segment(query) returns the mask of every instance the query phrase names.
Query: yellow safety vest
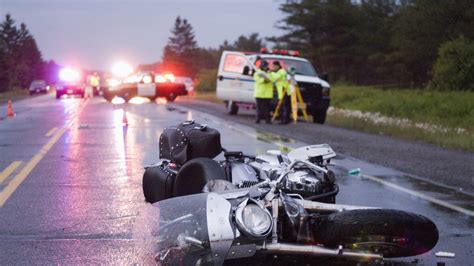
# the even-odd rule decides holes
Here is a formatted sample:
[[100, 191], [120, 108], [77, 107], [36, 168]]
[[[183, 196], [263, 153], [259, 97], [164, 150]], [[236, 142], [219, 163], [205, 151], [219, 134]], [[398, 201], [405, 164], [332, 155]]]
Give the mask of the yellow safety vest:
[[269, 73], [266, 72], [260, 69], [256, 69], [258, 70], [254, 73], [253, 77], [255, 81], [254, 96], [256, 98], [262, 98], [269, 99], [273, 98], [273, 85], [271, 81], [269, 82], [265, 82], [265, 78], [261, 76], [263, 73], [268, 75]]
[[[275, 83], [278, 95], [278, 99], [282, 99], [283, 95], [283, 90], [285, 87], [288, 87], [287, 74], [286, 70], [285, 70], [282, 68], [281, 68], [276, 72], [272, 72], [271, 74], [271, 78]], [[287, 88], [287, 95], [291, 95], [291, 93], [289, 89]]]

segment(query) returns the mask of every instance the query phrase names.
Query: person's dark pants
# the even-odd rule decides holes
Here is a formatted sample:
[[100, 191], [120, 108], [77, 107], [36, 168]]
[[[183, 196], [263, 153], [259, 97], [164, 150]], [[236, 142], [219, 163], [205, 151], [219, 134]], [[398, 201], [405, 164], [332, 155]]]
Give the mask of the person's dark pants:
[[266, 121], [267, 123], [271, 123], [270, 110], [270, 105], [271, 99], [263, 98], [256, 98], [257, 117], [256, 122], [259, 123], [262, 119]]
[[280, 119], [281, 123], [290, 123], [291, 121], [291, 99], [289, 95], [284, 95], [282, 105], [280, 109]]

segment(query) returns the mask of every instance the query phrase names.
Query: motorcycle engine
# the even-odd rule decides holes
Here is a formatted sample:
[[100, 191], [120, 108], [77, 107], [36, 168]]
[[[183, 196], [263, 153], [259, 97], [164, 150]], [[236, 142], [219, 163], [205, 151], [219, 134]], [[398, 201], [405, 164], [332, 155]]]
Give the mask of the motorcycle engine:
[[[318, 174], [307, 168], [299, 168], [294, 171], [289, 173], [283, 184], [283, 191], [290, 194], [298, 194], [304, 197], [307, 197], [323, 193], [326, 185], [323, 180], [324, 180], [323, 174]], [[280, 161], [277, 156], [276, 156], [266, 154], [257, 156], [256, 160], [250, 164], [259, 174], [259, 178], [264, 181], [266, 178], [275, 179], [285, 170], [285, 166], [279, 161], [288, 162], [287, 157], [283, 155]]]
[[323, 193], [323, 185], [320, 179], [316, 176], [314, 172], [308, 169], [302, 169], [294, 172], [289, 173], [285, 181], [283, 190], [288, 193], [300, 194], [301, 196], [306, 197], [321, 193]]

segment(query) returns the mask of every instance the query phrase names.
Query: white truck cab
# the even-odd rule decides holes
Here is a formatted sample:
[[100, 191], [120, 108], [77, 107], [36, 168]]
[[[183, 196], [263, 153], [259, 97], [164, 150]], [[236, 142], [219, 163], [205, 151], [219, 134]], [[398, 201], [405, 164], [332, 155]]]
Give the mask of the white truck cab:
[[251, 108], [255, 108], [254, 87], [255, 83], [253, 77], [254, 70], [259, 67], [261, 60], [266, 60], [272, 69], [273, 62], [278, 61], [287, 71], [289, 67], [295, 67], [296, 73], [294, 77], [300, 90], [307, 109], [308, 114], [313, 115], [313, 121], [317, 123], [324, 123], [330, 102], [330, 87], [329, 83], [318, 76], [311, 63], [306, 59], [298, 57], [298, 52], [294, 51], [280, 50], [275, 49], [271, 52], [264, 48], [258, 53], [250, 53], [230, 51], [224, 51], [221, 56], [218, 72], [216, 93], [218, 98], [226, 102], [228, 113], [232, 115], [237, 114], [239, 107]]

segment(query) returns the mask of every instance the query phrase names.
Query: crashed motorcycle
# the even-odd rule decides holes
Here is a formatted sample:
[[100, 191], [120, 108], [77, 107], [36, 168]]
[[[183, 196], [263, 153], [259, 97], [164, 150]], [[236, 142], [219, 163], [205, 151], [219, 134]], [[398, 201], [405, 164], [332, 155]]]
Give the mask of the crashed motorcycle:
[[307, 160], [296, 159], [274, 180], [268, 179], [249, 188], [224, 190], [230, 182], [225, 180], [215, 180], [205, 189], [210, 192], [167, 199], [148, 206], [150, 238], [154, 239], [153, 244], [157, 262], [162, 265], [221, 265], [225, 262], [236, 261], [251, 257], [256, 258], [268, 256], [288, 256], [293, 263], [300, 259], [309, 264], [308, 258], [327, 257], [357, 261], [380, 262], [385, 258], [413, 256], [427, 252], [435, 246], [438, 240], [438, 231], [436, 225], [426, 217], [405, 211], [359, 206], [331, 204], [307, 200], [296, 194], [290, 195], [284, 192], [285, 182], [293, 171], [303, 166], [313, 169], [313, 164]]
[[[333, 174], [324, 166], [335, 154], [325, 146], [313, 145], [294, 150], [287, 155], [272, 152], [261, 157], [249, 158], [233, 153], [222, 163], [215, 165], [216, 161], [208, 158], [194, 157], [180, 167], [170, 165], [174, 159], [162, 162], [159, 167], [177, 167], [177, 174], [173, 172], [166, 173], [172, 177], [172, 185], [167, 187], [166, 179], [159, 179], [160, 200], [146, 208], [146, 226], [149, 230], [147, 239], [152, 239], [153, 252], [158, 263], [162, 265], [220, 265], [235, 262], [239, 264], [247, 259], [258, 261], [269, 258], [288, 259], [288, 263], [310, 263], [316, 257], [355, 261], [380, 262], [385, 258], [413, 256], [429, 252], [438, 242], [438, 231], [436, 225], [424, 216], [404, 211], [361, 206], [334, 204], [332, 190], [326, 197], [324, 192], [313, 193], [311, 197], [301, 191], [301, 186], [312, 184], [305, 181], [308, 175], [319, 180], [318, 187], [332, 183]], [[231, 166], [231, 179], [225, 170], [226, 162], [232, 166], [232, 162], [242, 163], [257, 173], [257, 182], [239, 189]], [[222, 175], [196, 181], [192, 178], [220, 173]], [[164, 148], [169, 147], [165, 136], [162, 143]], [[189, 138], [190, 134], [183, 132], [182, 137]], [[310, 198], [322, 194], [322, 198]], [[194, 161], [191, 167], [185, 165]], [[213, 172], [214, 166], [220, 169]], [[195, 154], [197, 149], [193, 146]]]
[[[247, 155], [242, 152], [227, 151], [221, 147], [219, 131], [192, 121], [187, 121], [174, 127], [167, 127], [160, 136], [160, 159], [158, 163], [147, 167], [143, 177], [143, 190], [146, 201], [152, 203], [169, 198], [205, 192], [206, 185], [213, 184], [215, 180], [224, 180], [229, 181], [225, 189], [236, 189], [250, 187], [268, 179], [276, 180], [279, 175], [285, 171], [287, 166], [297, 159], [307, 159], [308, 165], [301, 164], [292, 170], [283, 181], [281, 189], [288, 194], [297, 194], [308, 200], [330, 203], [334, 203], [339, 189], [335, 181], [335, 173], [327, 167], [336, 155], [330, 146], [326, 144], [308, 146], [294, 150], [287, 154], [283, 154], [279, 151], [273, 150], [257, 156]], [[212, 159], [222, 152], [224, 160], [218, 160]]]

